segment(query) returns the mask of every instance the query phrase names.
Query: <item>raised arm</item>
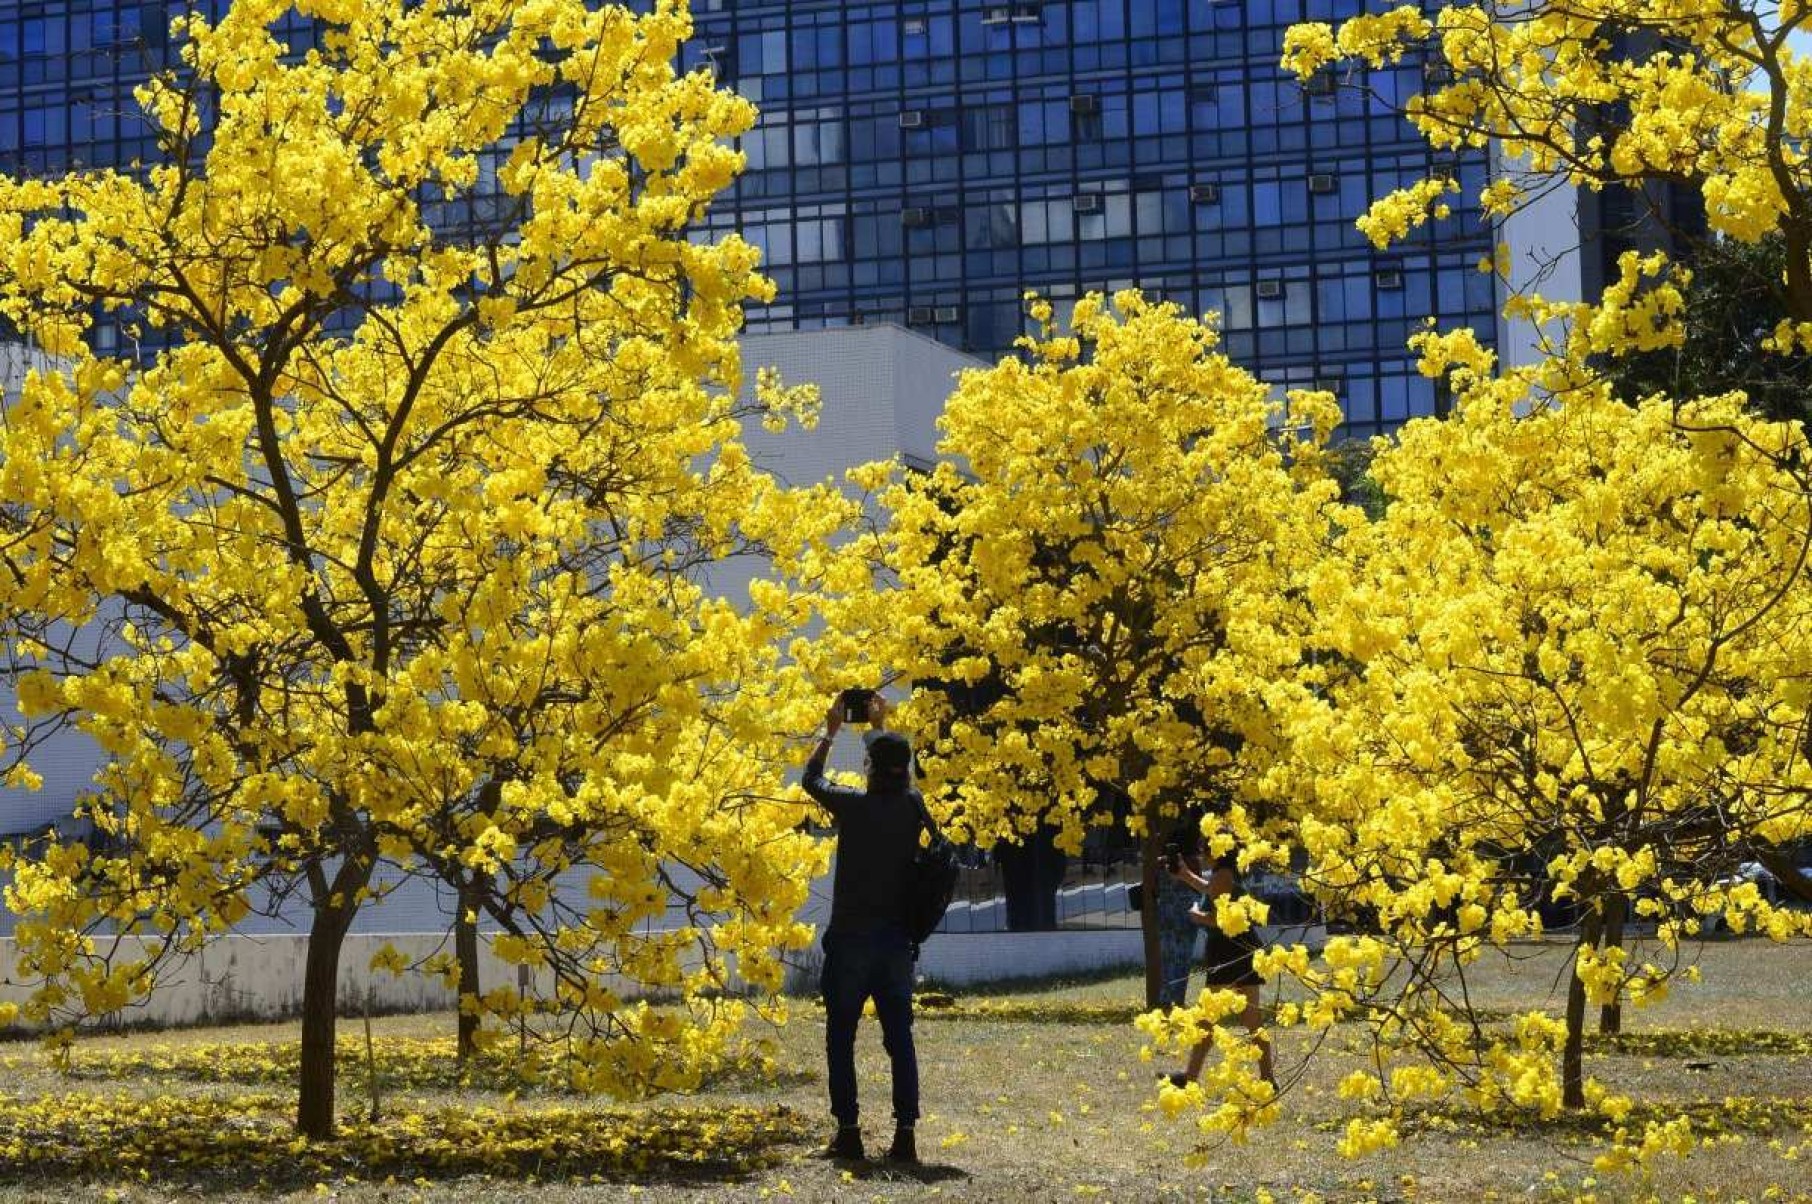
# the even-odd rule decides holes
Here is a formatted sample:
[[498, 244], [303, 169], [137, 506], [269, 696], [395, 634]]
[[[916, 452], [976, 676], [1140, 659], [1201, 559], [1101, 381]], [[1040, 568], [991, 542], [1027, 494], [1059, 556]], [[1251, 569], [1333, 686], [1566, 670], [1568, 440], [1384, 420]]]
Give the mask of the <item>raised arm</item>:
[[1200, 862], [1194, 855], [1184, 854], [1179, 858], [1175, 869], [1170, 871], [1172, 877], [1200, 894], [1226, 893], [1232, 889], [1232, 878], [1229, 873], [1227, 881], [1218, 892], [1212, 889], [1213, 875], [1205, 878], [1200, 871]]
[[[1202, 884], [1199, 890], [1208, 900], [1233, 894], [1238, 882], [1233, 871], [1225, 866], [1216, 866], [1205, 879], [1192, 873], [1191, 877]], [[1217, 927], [1214, 909], [1202, 910], [1199, 904], [1189, 912], [1190, 920], [1200, 927]]]
[[837, 785], [827, 780], [824, 773], [829, 751], [842, 722], [841, 706], [840, 698], [834, 699], [827, 714], [825, 734], [814, 746], [807, 760], [801, 786], [811, 798], [825, 808], [835, 820], [840, 818], [845, 805], [864, 796], [861, 792]]

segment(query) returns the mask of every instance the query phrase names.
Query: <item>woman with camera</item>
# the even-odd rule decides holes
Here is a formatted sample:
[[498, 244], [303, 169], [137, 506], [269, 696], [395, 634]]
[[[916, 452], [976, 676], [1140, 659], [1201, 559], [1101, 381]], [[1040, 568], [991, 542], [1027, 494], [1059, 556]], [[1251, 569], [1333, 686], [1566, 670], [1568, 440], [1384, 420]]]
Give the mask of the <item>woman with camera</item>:
[[1180, 817], [1164, 844], [1162, 870], [1155, 885], [1155, 915], [1159, 938], [1161, 980], [1158, 999], [1159, 1006], [1167, 1009], [1182, 1006], [1187, 1000], [1189, 978], [1193, 968], [1199, 929], [1190, 917], [1200, 898], [1199, 891], [1178, 875], [1180, 867], [1199, 877], [1203, 868], [1200, 859], [1200, 811], [1191, 808]]
[[[1260, 1034], [1263, 1018], [1260, 999], [1263, 981], [1254, 968], [1253, 957], [1259, 946], [1250, 931], [1232, 937], [1221, 930], [1216, 922], [1213, 901], [1221, 897], [1236, 897], [1243, 892], [1235, 850], [1217, 859], [1206, 877], [1180, 856], [1168, 867], [1171, 877], [1196, 895], [1197, 901], [1188, 913], [1191, 924], [1205, 931], [1206, 984], [1210, 989], [1239, 989], [1247, 1003], [1240, 1017], [1260, 1049], [1260, 1075], [1273, 1089], [1276, 1085], [1270, 1042]], [[1191, 1050], [1186, 1070], [1169, 1075], [1172, 1084], [1180, 1087], [1199, 1078], [1212, 1040], [1205, 1034]]]

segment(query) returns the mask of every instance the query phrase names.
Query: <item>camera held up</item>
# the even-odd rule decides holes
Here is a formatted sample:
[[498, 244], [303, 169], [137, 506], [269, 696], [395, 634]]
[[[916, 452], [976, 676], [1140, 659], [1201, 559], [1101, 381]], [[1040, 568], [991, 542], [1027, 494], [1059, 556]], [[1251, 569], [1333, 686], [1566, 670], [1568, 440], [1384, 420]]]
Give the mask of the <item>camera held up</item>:
[[856, 723], [868, 721], [871, 703], [876, 694], [876, 690], [864, 688], [849, 688], [840, 693], [840, 703], [844, 722]]

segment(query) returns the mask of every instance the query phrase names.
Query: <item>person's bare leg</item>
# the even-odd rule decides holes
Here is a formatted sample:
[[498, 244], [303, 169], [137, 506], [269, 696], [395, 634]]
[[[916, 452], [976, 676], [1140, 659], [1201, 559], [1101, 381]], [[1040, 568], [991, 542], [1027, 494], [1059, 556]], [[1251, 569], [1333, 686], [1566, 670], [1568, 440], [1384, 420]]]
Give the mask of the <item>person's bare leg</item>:
[[[1260, 1051], [1260, 1077], [1275, 1089], [1276, 1085], [1271, 1045], [1268, 1039], [1258, 1036], [1263, 1024], [1263, 1014], [1260, 1000], [1262, 987], [1258, 985], [1247, 985], [1239, 988], [1246, 997], [1247, 1003], [1241, 1018], [1249, 1033], [1253, 1034]], [[1205, 1034], [1191, 1049], [1185, 1073], [1187, 1081], [1197, 1081], [1205, 1064], [1207, 1055], [1212, 1045], [1212, 1034]]]
[[1262, 987], [1258, 984], [1241, 987], [1247, 998], [1247, 1005], [1242, 1018], [1249, 1032], [1254, 1038], [1260, 1050], [1260, 1077], [1275, 1090], [1276, 1086], [1272, 1049], [1269, 1039], [1259, 1035], [1263, 1022], [1261, 1000]]
[[1185, 1071], [1186, 1081], [1191, 1082], [1198, 1081], [1208, 1053], [1212, 1045], [1212, 1031], [1204, 1033], [1200, 1039], [1192, 1046]]

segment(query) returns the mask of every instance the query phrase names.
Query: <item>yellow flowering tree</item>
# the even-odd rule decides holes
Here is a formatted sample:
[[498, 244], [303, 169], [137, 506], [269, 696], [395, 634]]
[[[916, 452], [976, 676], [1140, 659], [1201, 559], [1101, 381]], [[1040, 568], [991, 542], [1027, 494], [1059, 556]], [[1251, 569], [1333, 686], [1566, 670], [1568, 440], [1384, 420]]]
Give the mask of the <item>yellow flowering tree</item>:
[[[1806, 797], [1808, 697], [1801, 680], [1811, 616], [1801, 583], [1812, 538], [1812, 495], [1802, 431], [1756, 417], [1741, 391], [1618, 399], [1619, 361], [1681, 346], [1692, 276], [1659, 254], [1624, 253], [1595, 304], [1513, 296], [1508, 310], [1544, 332], [1544, 360], [1504, 371], [1470, 330], [1419, 336], [1423, 371], [1454, 389], [1454, 419], [1410, 424], [1372, 466], [1388, 502], [1373, 524], [1349, 531], [1312, 592], [1318, 679], [1286, 701], [1293, 754], [1265, 785], [1287, 802], [1312, 893], [1370, 931], [1330, 940], [1319, 963], [1298, 947], [1264, 955], [1263, 969], [1306, 987], [1305, 1002], [1282, 1006], [1276, 1022], [1322, 1030], [1344, 1018], [1366, 1023], [1375, 1039], [1373, 1063], [1342, 1083], [1342, 1096], [1384, 1109], [1352, 1121], [1341, 1147], [1352, 1154], [1395, 1143], [1395, 1110], [1457, 1094], [1488, 1110], [1597, 1107], [1609, 1138], [1605, 1168], [1692, 1147], [1686, 1118], [1623, 1128], [1632, 1102], [1584, 1078], [1581, 1051], [1586, 1005], [1656, 1000], [1681, 970], [1680, 945], [1710, 913], [1777, 938], [1807, 932], [1807, 917], [1773, 907], [1737, 871], [1812, 836]], [[1786, 246], [1785, 323], [1773, 332], [1773, 349], [1791, 350], [1812, 307], [1799, 137], [1806, 94], [1787, 36], [1804, 18], [1795, 7], [1538, 3], [1458, 4], [1431, 14], [1406, 6], [1289, 31], [1284, 65], [1366, 87], [1366, 72], [1421, 70], [1405, 112], [1435, 148], [1496, 146], [1501, 165], [1479, 197], [1487, 214], [1505, 217], [1557, 178], [1585, 187], [1686, 183], [1702, 190], [1714, 231], [1748, 242], [1779, 229]], [[1541, 930], [1540, 900], [1551, 893], [1579, 909], [1565, 1017], [1526, 1012], [1501, 1029], [1476, 1013], [1467, 980], [1477, 961]], [[1381, 247], [1444, 211], [1455, 181], [1438, 176], [1379, 199], [1359, 225]], [[1233, 1132], [1270, 1114], [1251, 1103], [1250, 1078], [1231, 1058], [1208, 1082], [1221, 1101], [1204, 1126]], [[1159, 1042], [1175, 1042], [1238, 1001], [1205, 1000], [1197, 1016], [1145, 1022]], [[1657, 960], [1638, 963], [1622, 938], [1632, 916], [1657, 925]], [[1510, 274], [1504, 247], [1481, 270]], [[1189, 1093], [1165, 1092], [1167, 1107], [1184, 1107]]]
[[[82, 729], [107, 755], [81, 811], [103, 837], [96, 847], [58, 842], [13, 867], [21, 968], [39, 983], [25, 1014], [38, 1021], [117, 1010], [150, 989], [171, 957], [289, 897], [308, 925], [298, 1129], [311, 1137], [332, 1131], [334, 998], [343, 938], [383, 870], [467, 885], [461, 900], [498, 929], [492, 952], [535, 971], [542, 989], [524, 1004], [508, 988], [461, 1001], [494, 1017], [545, 1010], [581, 1051], [579, 1085], [615, 1091], [688, 1085], [725, 1048], [743, 1012], [722, 990], [780, 985], [779, 953], [807, 938], [792, 917], [823, 854], [793, 827], [776, 732], [810, 726], [774, 649], [801, 616], [785, 590], [759, 581], [743, 606], [711, 593], [700, 573], [727, 555], [759, 548], [782, 567], [840, 510], [756, 473], [739, 441], [737, 333], [743, 300], [772, 294], [747, 243], [693, 241], [687, 234], [742, 163], [727, 144], [754, 119], [748, 103], [671, 67], [690, 18], [667, 0], [641, 15], [573, 0], [237, 0], [217, 23], [186, 20], [182, 72], [139, 90], [163, 154], [143, 170], [0, 181], [0, 311], [56, 359], [8, 399], [0, 435], [1, 611], [16, 648], [20, 710]], [[95, 320], [143, 331], [154, 350], [131, 364], [96, 351]], [[276, 30], [291, 10], [316, 24], [314, 45], [293, 50]], [[642, 985], [667, 990], [680, 1006], [655, 1010], [622, 995]]]
[[[1304, 1001], [1281, 1006], [1274, 1022], [1321, 1031], [1342, 1020], [1365, 1024], [1375, 1043], [1371, 1065], [1343, 1082], [1342, 1095], [1389, 1110], [1353, 1120], [1341, 1145], [1353, 1154], [1395, 1142], [1394, 1110], [1454, 1094], [1490, 1110], [1596, 1108], [1614, 1133], [1632, 1104], [1583, 1075], [1582, 1038], [1587, 1005], [1658, 1000], [1686, 966], [1680, 947], [1708, 914], [1778, 939], [1812, 933], [1812, 916], [1772, 906], [1738, 871], [1741, 863], [1812, 837], [1807, 741], [1812, 701], [1800, 667], [1812, 649], [1812, 602], [1800, 585], [1812, 547], [1812, 496], [1804, 476], [1804, 432], [1750, 415], [1741, 394], [1626, 406], [1589, 361], [1583, 332], [1561, 358], [1502, 373], [1470, 330], [1420, 336], [1424, 371], [1451, 380], [1458, 400], [1452, 419], [1411, 422], [1371, 469], [1391, 501], [1376, 522], [1348, 530], [1313, 587], [1315, 687], [1282, 699], [1293, 754], [1268, 781], [1306, 861], [1304, 885], [1334, 913], [1357, 918], [1360, 932], [1330, 938], [1318, 961], [1298, 946], [1260, 955], [1263, 973], [1296, 982]], [[1541, 905], [1548, 896], [1574, 901], [1580, 913], [1564, 1017], [1532, 1010], [1499, 1029], [1477, 1016], [1467, 982], [1478, 962], [1542, 931]], [[1239, 1058], [1228, 1058], [1206, 1081], [1220, 1101], [1202, 1123], [1230, 1132], [1270, 1116]], [[1675, 1142], [1659, 1121], [1633, 1138], [1617, 1132], [1605, 1165]], [[1633, 958], [1620, 933], [1629, 918], [1656, 925], [1654, 960]], [[1190, 1016], [1145, 1022], [1161, 1043], [1185, 1040]], [[1210, 995], [1192, 1020], [1216, 1019], [1238, 1003]], [[1165, 1091], [1167, 1104], [1181, 1109], [1191, 1093]]]
[[[1675, 223], [1679, 190], [1698, 195], [1712, 237], [1752, 247], [1689, 248], [1712, 274], [1701, 283], [1658, 251], [1623, 254], [1599, 304], [1553, 302], [1520, 284], [1505, 306], [1507, 316], [1529, 320], [1543, 335], [1546, 354], [1576, 360], [1580, 334], [1600, 367], [1639, 393], [1643, 381], [1692, 375], [1695, 392], [1745, 389], [1752, 407], [1771, 413], [1797, 411], [1776, 386], [1812, 348], [1812, 178], [1799, 145], [1812, 117], [1812, 86], [1796, 37], [1807, 16], [1800, 7], [1729, 0], [1683, 8], [1604, 0], [1578, 4], [1499, 4], [1451, 5], [1427, 16], [1409, 5], [1356, 16], [1337, 25], [1305, 22], [1286, 35], [1284, 65], [1304, 77], [1331, 71], [1347, 86], [1369, 88], [1370, 73], [1420, 68], [1420, 81], [1401, 109], [1434, 149], [1494, 146], [1495, 169], [1478, 197], [1487, 216], [1508, 217], [1561, 181], [1588, 190], [1621, 189], [1634, 201], [1639, 218], [1662, 228]], [[1459, 186], [1449, 177], [1434, 177], [1380, 197], [1359, 224], [1380, 248], [1447, 210], [1444, 197]], [[1740, 282], [1749, 307], [1734, 317], [1741, 330], [1705, 337], [1705, 314], [1731, 303], [1718, 295], [1732, 266], [1748, 259], [1766, 267]], [[1700, 357], [1733, 336], [1776, 364], [1729, 361], [1724, 380], [1706, 375]], [[1786, 890], [1812, 902], [1812, 888], [1787, 861], [1764, 849], [1760, 854]], [[1480, 266], [1512, 284], [1511, 248], [1502, 244], [1495, 259]]]
[[[943, 463], [928, 477], [888, 481], [887, 464], [857, 471], [858, 484], [879, 489], [887, 525], [847, 547], [827, 582], [845, 596], [830, 603], [830, 632], [809, 662], [825, 677], [902, 672], [919, 684], [901, 720], [924, 734], [922, 760], [932, 793], [941, 795], [953, 833], [986, 841], [1022, 839], [1048, 824], [1061, 848], [1076, 854], [1089, 828], [1122, 822], [1144, 841], [1146, 879], [1155, 880], [1164, 819], [1236, 778], [1229, 750], [1243, 743], [1245, 762], [1260, 766], [1276, 743], [1265, 691], [1298, 664], [1304, 575], [1324, 551], [1344, 510], [1319, 461], [1338, 414], [1327, 394], [1293, 393], [1287, 405], [1220, 353], [1212, 325], [1130, 291], [1078, 301], [1067, 332], [1056, 329], [1048, 302], [1031, 303], [1043, 337], [1025, 340], [1027, 356], [963, 375], [941, 418]], [[1148, 989], [1156, 997], [1155, 934], [1146, 908]], [[1113, 796], [1129, 799], [1130, 813], [1116, 816]], [[988, 685], [979, 692], [929, 684]]]

